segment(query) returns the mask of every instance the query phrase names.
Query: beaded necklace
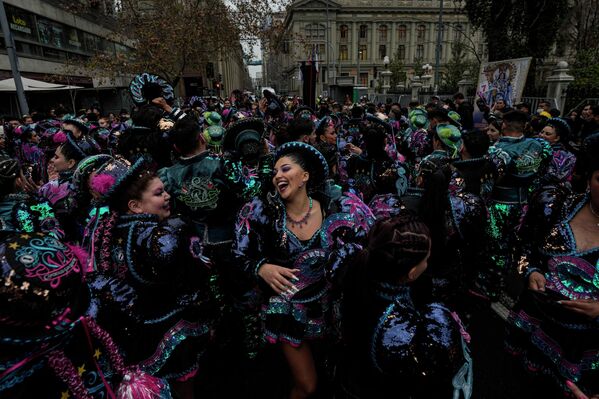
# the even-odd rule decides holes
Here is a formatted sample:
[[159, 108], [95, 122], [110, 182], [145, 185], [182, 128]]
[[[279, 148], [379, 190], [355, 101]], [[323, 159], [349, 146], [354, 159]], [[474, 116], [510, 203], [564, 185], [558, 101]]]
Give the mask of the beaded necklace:
[[[589, 201], [589, 207], [592, 214], [597, 218], [599, 218], [599, 212], [596, 210], [595, 210], [591, 201]], [[599, 223], [596, 223], [596, 226], [599, 227]]]
[[302, 228], [303, 225], [306, 224], [311, 213], [313, 206], [313, 201], [311, 197], [307, 197], [309, 198], [309, 206], [308, 210], [304, 216], [299, 220], [294, 220], [288, 212], [286, 212], [287, 218], [287, 220], [292, 227], [297, 227]]

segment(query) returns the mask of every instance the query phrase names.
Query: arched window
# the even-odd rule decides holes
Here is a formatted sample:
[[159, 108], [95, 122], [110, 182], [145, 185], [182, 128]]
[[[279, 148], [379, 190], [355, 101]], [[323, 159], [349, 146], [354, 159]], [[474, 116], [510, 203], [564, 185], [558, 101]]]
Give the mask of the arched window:
[[379, 28], [379, 42], [383, 43], [387, 42], [388, 36], [388, 29], [387, 25], [380, 25]]
[[359, 38], [362, 39], [366, 39], [367, 37], [367, 33], [368, 29], [367, 25], [360, 25], [359, 30]]
[[398, 35], [398, 41], [401, 42], [405, 42], [407, 37], [407, 29], [406, 25], [399, 25], [397, 29]]
[[320, 39], [324, 40], [325, 36], [325, 25], [321, 24], [309, 24], [305, 26], [305, 34], [307, 38], [312, 39]]
[[421, 24], [417, 26], [417, 40], [421, 42], [425, 40], [426, 32], [426, 26]]
[[340, 37], [341, 41], [347, 41], [348, 39], [349, 34], [349, 30], [347, 25], [341, 25], [340, 28]]

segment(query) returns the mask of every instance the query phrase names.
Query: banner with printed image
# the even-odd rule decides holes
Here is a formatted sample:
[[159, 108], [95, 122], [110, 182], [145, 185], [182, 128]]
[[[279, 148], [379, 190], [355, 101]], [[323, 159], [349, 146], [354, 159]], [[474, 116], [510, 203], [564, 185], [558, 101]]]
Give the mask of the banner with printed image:
[[531, 57], [523, 58], [481, 63], [476, 94], [480, 99], [484, 100], [487, 106], [492, 108], [495, 103], [498, 99], [503, 99], [508, 107], [513, 107], [515, 100], [521, 97], [524, 89], [531, 61]]

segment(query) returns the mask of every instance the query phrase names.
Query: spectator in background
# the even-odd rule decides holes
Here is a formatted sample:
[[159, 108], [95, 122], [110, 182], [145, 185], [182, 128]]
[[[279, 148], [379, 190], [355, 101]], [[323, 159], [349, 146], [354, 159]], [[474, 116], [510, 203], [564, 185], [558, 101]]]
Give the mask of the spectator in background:
[[512, 111], [512, 108], [508, 107], [504, 99], [500, 97], [498, 97], [495, 103], [492, 108], [492, 112], [493, 112], [499, 115], [500, 117], [509, 112]]
[[539, 108], [537, 109], [537, 113], [539, 113], [539, 114], [543, 112], [551, 113], [551, 106], [550, 102], [546, 100], [541, 100], [543, 101], [539, 102]]
[[456, 111], [457, 111], [461, 118], [461, 124], [464, 129], [468, 130], [473, 128], [473, 115], [474, 109], [472, 105], [466, 100], [464, 94], [459, 92], [453, 96], [455, 103], [457, 107]]
[[589, 105], [584, 106], [582, 113], [583, 124], [581, 131], [581, 139], [583, 140], [587, 137], [595, 133], [599, 133], [599, 105]]
[[521, 102], [515, 105], [515, 107], [516, 110], [523, 112], [529, 116], [529, 118], [531, 113], [530, 111], [531, 107], [529, 103], [523, 102]]
[[101, 128], [111, 129], [110, 128], [110, 121], [109, 117], [105, 116], [101, 116], [98, 120], [98, 123]]
[[287, 132], [291, 141], [301, 141], [307, 143], [314, 143], [316, 139], [315, 129], [314, 124], [311, 120], [303, 118], [296, 118], [289, 123], [288, 127]]
[[24, 115], [23, 118], [23, 124], [25, 125], [29, 125], [34, 123], [33, 119], [31, 115]]

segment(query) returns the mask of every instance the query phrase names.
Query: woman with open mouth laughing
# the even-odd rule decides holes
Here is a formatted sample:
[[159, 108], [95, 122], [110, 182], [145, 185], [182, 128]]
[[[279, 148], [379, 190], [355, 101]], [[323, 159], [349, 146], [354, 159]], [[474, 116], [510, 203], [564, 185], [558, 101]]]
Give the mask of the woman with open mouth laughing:
[[142, 157], [134, 165], [121, 158], [115, 158], [100, 166], [91, 180], [91, 186], [109, 206], [110, 212], [99, 219], [91, 236], [94, 266], [88, 275], [93, 299], [93, 315], [112, 335], [116, 343], [123, 350], [126, 363], [135, 365], [144, 372], [165, 379], [179, 398], [193, 399], [193, 379], [198, 371], [202, 356], [210, 340], [214, 313], [207, 284], [209, 276], [199, 239], [193, 234], [190, 226], [177, 216], [171, 216], [170, 197], [159, 178], [150, 170], [149, 162]]
[[331, 297], [330, 292], [335, 273], [347, 257], [355, 253], [359, 247], [355, 241], [365, 238], [368, 230], [374, 219], [368, 207], [356, 197], [351, 195], [343, 197], [338, 201], [338, 213], [329, 214], [331, 208], [322, 193], [328, 170], [327, 162], [321, 153], [309, 144], [298, 142], [290, 142], [280, 146], [276, 153], [273, 177], [274, 194], [269, 194], [266, 199], [256, 197], [242, 208], [238, 216], [234, 246], [234, 253], [245, 272], [256, 278], [263, 297], [261, 315], [263, 323], [263, 337], [268, 343], [280, 345], [290, 368], [293, 382], [289, 398], [307, 398], [316, 391], [318, 378], [312, 349], [316, 341], [323, 341], [328, 337], [331, 329]]

